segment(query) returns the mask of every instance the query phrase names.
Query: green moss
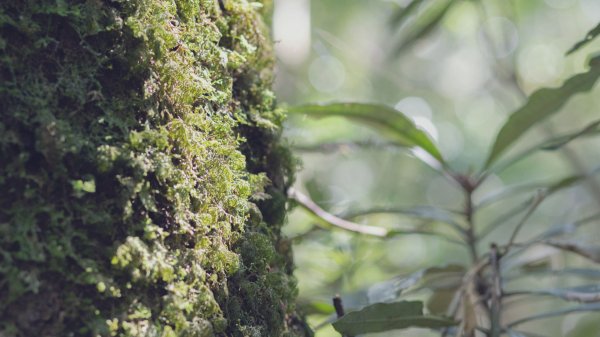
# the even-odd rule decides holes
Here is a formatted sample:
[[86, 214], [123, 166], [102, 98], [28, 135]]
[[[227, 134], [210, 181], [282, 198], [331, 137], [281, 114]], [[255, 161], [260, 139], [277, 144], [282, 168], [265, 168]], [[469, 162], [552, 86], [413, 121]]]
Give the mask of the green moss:
[[272, 51], [260, 15], [270, 9], [244, 0], [233, 1], [193, 0], [41, 0], [6, 1], [0, 5], [0, 191], [0, 336], [308, 336], [294, 309], [295, 287], [288, 245], [279, 232], [285, 215], [285, 190], [292, 178], [293, 160], [278, 142], [282, 115], [276, 108], [271, 86]]

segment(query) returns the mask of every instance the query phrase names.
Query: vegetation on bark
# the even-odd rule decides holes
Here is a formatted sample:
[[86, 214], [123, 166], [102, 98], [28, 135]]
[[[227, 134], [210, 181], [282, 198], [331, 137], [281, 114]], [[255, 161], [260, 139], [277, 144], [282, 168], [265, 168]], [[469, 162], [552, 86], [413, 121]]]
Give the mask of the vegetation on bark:
[[238, 0], [43, 0], [3, 1], [0, 10], [0, 336], [309, 336], [295, 308], [296, 289], [288, 243], [279, 232], [285, 215], [285, 191], [292, 179], [293, 159], [279, 141], [282, 115], [270, 90], [272, 61], [271, 46], [260, 17], [270, 6]]

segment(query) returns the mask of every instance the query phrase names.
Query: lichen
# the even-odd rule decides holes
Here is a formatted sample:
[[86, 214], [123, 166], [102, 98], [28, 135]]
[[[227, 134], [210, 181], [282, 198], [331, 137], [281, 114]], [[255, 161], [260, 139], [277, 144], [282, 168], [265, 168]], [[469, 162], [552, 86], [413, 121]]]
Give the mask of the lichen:
[[276, 109], [274, 94], [270, 91], [272, 60], [271, 45], [260, 17], [269, 8], [242, 0], [25, 0], [0, 3], [0, 300], [0, 336], [309, 336], [293, 305], [296, 294], [289, 248], [279, 232], [285, 215], [285, 190], [292, 180], [293, 160], [279, 141], [282, 113]]

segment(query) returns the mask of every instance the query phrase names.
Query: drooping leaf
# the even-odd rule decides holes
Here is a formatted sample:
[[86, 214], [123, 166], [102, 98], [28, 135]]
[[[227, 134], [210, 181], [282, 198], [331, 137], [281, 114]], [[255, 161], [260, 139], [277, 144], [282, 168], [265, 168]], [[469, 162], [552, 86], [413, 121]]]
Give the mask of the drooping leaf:
[[422, 149], [442, 164], [444, 161], [442, 155], [426, 133], [415, 126], [413, 122], [399, 111], [386, 105], [366, 103], [330, 103], [328, 104], [320, 104], [306, 105], [289, 108], [287, 112], [294, 113], [302, 113], [311, 116], [319, 117], [340, 116], [372, 126], [378, 131], [382, 132], [386, 137], [404, 147], [417, 147]]
[[516, 295], [539, 295], [556, 297], [564, 300], [585, 303], [589, 303], [600, 302], [600, 285], [585, 285], [587, 286], [582, 286], [566, 288], [559, 288], [535, 290], [517, 291], [509, 292]]
[[447, 265], [449, 266], [427, 268], [415, 272], [407, 276], [397, 277], [391, 280], [375, 284], [368, 289], [367, 296], [370, 303], [389, 301], [395, 300], [401, 295], [410, 290], [417, 290], [427, 288], [436, 290], [445, 289], [452, 289], [461, 284], [462, 279], [464, 275], [465, 269], [462, 265]]
[[344, 214], [344, 217], [351, 219], [361, 216], [376, 214], [399, 214], [418, 219], [435, 221], [449, 225], [459, 233], [464, 233], [465, 230], [459, 225], [451, 211], [432, 206], [415, 206], [406, 208], [396, 207], [378, 207], [361, 210], [352, 211], [351, 213]]
[[586, 45], [599, 35], [600, 35], [600, 22], [599, 24], [587, 33], [584, 39], [576, 43], [572, 48], [567, 51], [566, 55], [573, 53], [579, 49]]
[[506, 325], [509, 328], [531, 321], [560, 316], [563, 316], [571, 313], [600, 311], [600, 303], [593, 303], [591, 304], [587, 304], [575, 307], [564, 308], [543, 313], [519, 319]]
[[508, 279], [513, 279], [519, 277], [524, 277], [533, 275], [537, 277], [546, 275], [553, 276], [573, 276], [585, 278], [590, 279], [600, 279], [600, 269], [582, 268], [566, 268], [564, 269], [554, 269], [538, 270], [522, 272], [518, 272], [520, 273], [514, 277]]
[[578, 74], [565, 81], [561, 87], [555, 88], [547, 88], [541, 89], [533, 93], [525, 104], [511, 115], [498, 134], [491, 151], [486, 161], [485, 168], [489, 168], [499, 157], [506, 150], [527, 131], [533, 126], [544, 120], [560, 110], [573, 95], [591, 90], [600, 76], [600, 56], [592, 59], [589, 63], [590, 69], [586, 72]]
[[561, 148], [574, 140], [579, 138], [600, 135], [600, 119], [587, 125], [583, 128], [579, 130], [546, 140], [527, 149], [518, 154], [515, 155], [505, 161], [502, 161], [492, 167], [487, 171], [497, 173], [527, 157], [528, 156], [538, 151], [553, 151]]
[[402, 36], [400, 41], [395, 48], [392, 55], [396, 56], [411, 46], [417, 41], [427, 36], [437, 27], [451, 7], [457, 1], [451, 0], [437, 0], [421, 13], [416, 16], [414, 22], [406, 30]]
[[414, 0], [404, 7], [400, 8], [394, 12], [392, 18], [391, 16], [390, 25], [394, 28], [398, 27], [403, 24], [410, 15], [413, 14], [424, 1], [425, 0]]
[[[535, 196], [511, 208], [507, 211], [502, 213], [492, 221], [482, 230], [480, 232], [479, 236], [482, 238], [490, 234], [494, 230], [498, 228], [499, 226], [510, 223], [510, 219], [522, 212], [528, 209], [536, 197]], [[543, 191], [543, 197], [546, 198], [564, 189], [571, 187], [589, 177], [588, 175], [574, 175], [559, 180], [544, 187], [544, 189], [539, 189], [539, 191]], [[561, 228], [551, 228], [547, 233], [557, 230], [564, 230]], [[596, 169], [590, 173], [590, 175], [595, 174], [600, 170]]]
[[339, 319], [333, 323], [333, 327], [342, 334], [351, 335], [379, 332], [412, 327], [431, 328], [439, 328], [453, 326], [458, 323], [448, 318], [437, 316], [427, 315], [423, 315], [423, 303], [418, 301], [401, 301], [403, 302], [385, 303], [379, 303], [365, 307], [361, 310], [349, 313]]

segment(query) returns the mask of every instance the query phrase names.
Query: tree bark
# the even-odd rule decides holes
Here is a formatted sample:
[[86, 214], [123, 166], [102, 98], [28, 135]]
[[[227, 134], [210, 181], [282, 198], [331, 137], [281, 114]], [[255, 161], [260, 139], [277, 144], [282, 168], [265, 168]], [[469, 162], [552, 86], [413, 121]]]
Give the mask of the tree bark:
[[294, 307], [296, 288], [289, 244], [280, 234], [286, 206], [285, 191], [291, 182], [294, 162], [287, 149], [279, 143], [282, 115], [270, 90], [273, 60], [269, 41], [258, 7], [243, 0], [26, 0], [0, 2], [0, 336], [307, 336], [311, 334]]

